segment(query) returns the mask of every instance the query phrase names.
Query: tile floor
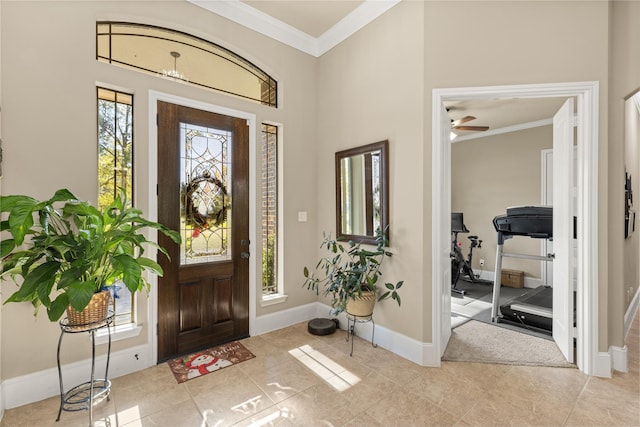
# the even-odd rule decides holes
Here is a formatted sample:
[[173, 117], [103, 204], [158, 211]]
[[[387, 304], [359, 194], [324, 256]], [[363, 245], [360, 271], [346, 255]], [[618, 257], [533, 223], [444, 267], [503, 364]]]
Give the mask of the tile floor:
[[[245, 362], [178, 385], [167, 366], [163, 364], [113, 380], [111, 400], [95, 407], [93, 425], [100, 426], [251, 426], [524, 426], [640, 426], [640, 316], [636, 316], [627, 344], [629, 351], [629, 373], [615, 373], [612, 379], [589, 377], [572, 368], [550, 368], [451, 362], [445, 362], [441, 368], [420, 367], [381, 348], [373, 348], [365, 341], [356, 338], [354, 355], [350, 358], [344, 330], [327, 337], [312, 336], [306, 332], [306, 322], [242, 341], [257, 357]], [[0, 426], [87, 426], [88, 412], [63, 413], [60, 422], [55, 422], [59, 399], [50, 399], [6, 411]], [[326, 366], [314, 373], [306, 366]], [[303, 347], [292, 354], [288, 351]]]

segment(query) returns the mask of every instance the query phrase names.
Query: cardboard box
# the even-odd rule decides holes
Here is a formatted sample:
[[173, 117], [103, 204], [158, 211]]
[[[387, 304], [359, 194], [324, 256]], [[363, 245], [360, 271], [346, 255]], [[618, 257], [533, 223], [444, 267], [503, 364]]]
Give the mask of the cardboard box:
[[501, 280], [502, 285], [509, 287], [516, 288], [523, 288], [524, 284], [524, 272], [522, 271], [506, 269], [502, 269]]

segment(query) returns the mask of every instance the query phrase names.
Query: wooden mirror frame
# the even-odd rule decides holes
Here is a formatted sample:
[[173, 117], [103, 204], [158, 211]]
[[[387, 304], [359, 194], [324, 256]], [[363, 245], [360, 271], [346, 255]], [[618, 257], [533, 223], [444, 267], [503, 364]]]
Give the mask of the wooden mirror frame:
[[371, 152], [380, 151], [380, 226], [385, 232], [388, 245], [389, 239], [389, 197], [388, 190], [389, 186], [388, 145], [388, 139], [378, 142], [357, 147], [341, 151], [335, 153], [335, 172], [336, 206], [336, 239], [342, 241], [351, 241], [368, 244], [376, 244], [375, 228], [371, 231], [371, 235], [362, 235], [346, 233], [342, 228], [342, 192], [341, 161], [346, 158]]

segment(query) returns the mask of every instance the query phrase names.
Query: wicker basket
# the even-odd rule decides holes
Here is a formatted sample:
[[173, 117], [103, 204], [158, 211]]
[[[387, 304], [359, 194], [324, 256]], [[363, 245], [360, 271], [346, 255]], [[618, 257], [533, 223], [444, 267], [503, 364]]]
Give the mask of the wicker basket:
[[67, 308], [68, 325], [75, 326], [87, 325], [104, 321], [108, 316], [111, 299], [111, 293], [110, 289], [94, 294], [87, 307], [81, 312], [76, 311], [70, 304]]
[[349, 300], [346, 307], [346, 310], [349, 315], [356, 317], [368, 317], [372, 315], [374, 308], [376, 300], [376, 293], [371, 291], [367, 291], [363, 292], [361, 296], [356, 296], [354, 300]]

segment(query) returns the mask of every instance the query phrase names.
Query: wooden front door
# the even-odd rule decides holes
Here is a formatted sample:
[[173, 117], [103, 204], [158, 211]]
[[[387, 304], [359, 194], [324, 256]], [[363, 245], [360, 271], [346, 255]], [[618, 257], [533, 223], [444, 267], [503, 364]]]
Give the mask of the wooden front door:
[[158, 280], [158, 362], [197, 350], [248, 336], [249, 328], [249, 201], [249, 152], [248, 127], [245, 120], [158, 101], [158, 219], [162, 223], [181, 232], [182, 243], [178, 246], [162, 235], [158, 237], [159, 244], [168, 250], [171, 261], [159, 254], [158, 260], [164, 270], [164, 276]]

